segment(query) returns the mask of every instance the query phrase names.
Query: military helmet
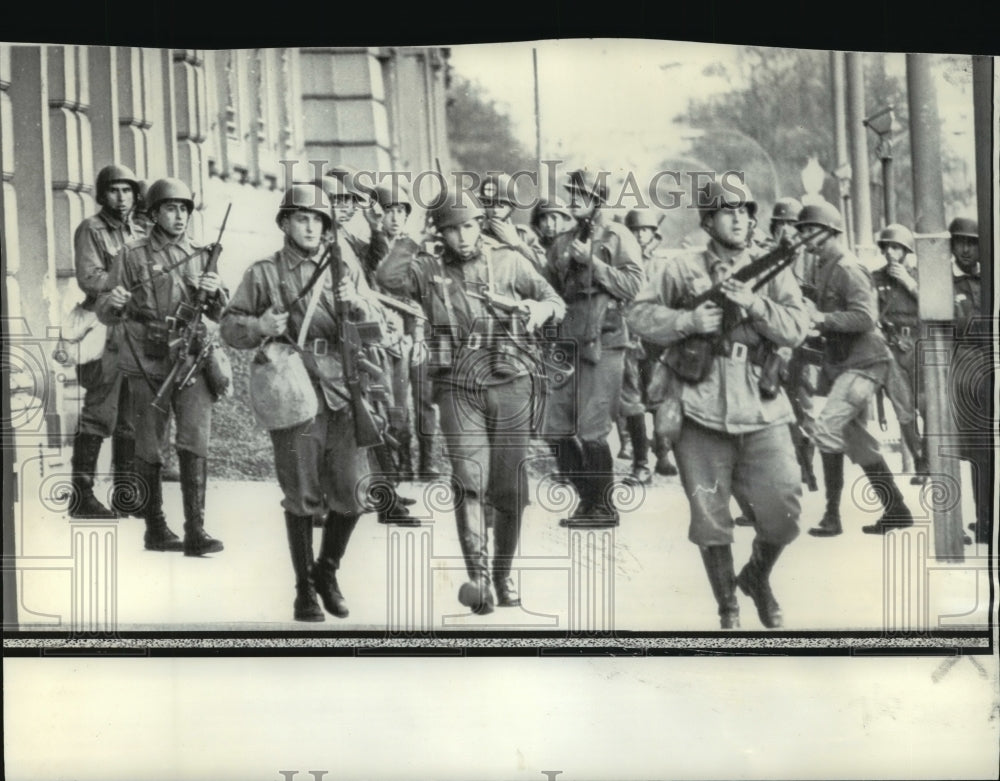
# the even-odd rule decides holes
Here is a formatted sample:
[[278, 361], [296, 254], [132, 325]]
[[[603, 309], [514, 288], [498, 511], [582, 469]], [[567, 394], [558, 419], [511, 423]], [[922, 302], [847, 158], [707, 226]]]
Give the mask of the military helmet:
[[381, 184], [375, 187], [373, 193], [375, 200], [383, 209], [387, 209], [391, 206], [396, 205], [401, 205], [405, 207], [408, 216], [412, 211], [412, 202], [406, 189], [402, 184], [396, 183], [391, 187], [387, 185]]
[[506, 204], [516, 207], [519, 202], [516, 182], [512, 177], [504, 173], [489, 173], [483, 180], [479, 189], [479, 197], [484, 206], [495, 203]]
[[802, 205], [797, 199], [790, 197], [783, 197], [776, 201], [772, 210], [771, 221], [796, 222], [802, 209]]
[[189, 187], [182, 180], [175, 178], [163, 178], [155, 181], [147, 190], [145, 199], [148, 213], [152, 213], [162, 201], [173, 200], [178, 200], [183, 202], [187, 205], [189, 213], [194, 212], [194, 202], [193, 195]]
[[650, 228], [654, 230], [658, 230], [658, 223], [650, 209], [632, 209], [626, 215], [624, 219], [625, 226], [631, 230], [636, 230], [642, 228]]
[[357, 198], [356, 194], [350, 191], [343, 180], [327, 172], [318, 183], [321, 188], [331, 202], [338, 197], [350, 197]]
[[309, 211], [317, 214], [322, 218], [325, 230], [329, 230], [332, 226], [332, 213], [330, 203], [323, 188], [314, 183], [294, 183], [284, 192], [275, 220], [279, 225], [283, 216], [298, 211]]
[[114, 182], [125, 182], [131, 185], [134, 194], [137, 199], [140, 193], [139, 181], [134, 172], [128, 167], [116, 164], [111, 164], [101, 169], [97, 175], [95, 189], [95, 198], [98, 204], [104, 205], [104, 193]]
[[340, 182], [348, 195], [351, 195], [360, 200], [366, 200], [372, 196], [373, 186], [361, 184], [360, 177], [361, 172], [353, 167], [344, 164], [330, 168], [326, 173], [324, 178], [330, 178]]
[[568, 219], [572, 219], [572, 214], [567, 206], [562, 200], [555, 197], [539, 199], [534, 208], [532, 213], [531, 224], [536, 224], [541, 217], [547, 214], [560, 214]]
[[603, 203], [607, 203], [609, 195], [608, 187], [605, 182], [606, 172], [599, 176], [594, 173], [584, 169], [579, 169], [568, 173], [569, 182], [565, 187], [570, 192], [580, 192], [593, 197]]
[[978, 221], [968, 217], [955, 217], [949, 225], [948, 230], [952, 237], [961, 236], [975, 238], [979, 238], [978, 225]]
[[720, 179], [712, 179], [698, 190], [696, 205], [703, 219], [724, 208], [732, 208], [745, 207], [751, 219], [756, 217], [757, 205], [748, 186], [734, 177], [733, 180], [724, 182]]
[[881, 230], [876, 243], [881, 248], [883, 244], [892, 243], [897, 244], [903, 247], [910, 253], [915, 253], [913, 233], [907, 228], [900, 224], [890, 224]]
[[825, 201], [804, 206], [798, 216], [796, 226], [815, 225], [826, 227], [838, 233], [842, 233], [844, 229], [843, 219], [839, 210], [831, 203]]
[[484, 216], [483, 210], [479, 203], [469, 197], [463, 198], [461, 193], [446, 193], [441, 195], [435, 204], [428, 211], [428, 216], [433, 222], [436, 228], [440, 231], [448, 227], [459, 225], [471, 219], [479, 218]]

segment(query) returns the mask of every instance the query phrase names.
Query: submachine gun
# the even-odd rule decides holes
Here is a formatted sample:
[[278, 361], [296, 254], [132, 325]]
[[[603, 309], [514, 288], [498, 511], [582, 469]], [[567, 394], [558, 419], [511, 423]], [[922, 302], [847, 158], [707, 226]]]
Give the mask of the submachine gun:
[[[203, 368], [215, 346], [202, 319], [208, 302], [208, 294], [199, 288], [193, 308], [182, 303], [175, 317], [181, 322], [186, 322], [179, 336], [167, 344], [170, 350], [178, 349], [177, 358], [153, 399], [152, 406], [162, 412], [169, 412], [172, 395], [175, 390], [180, 390], [192, 383]], [[212, 246], [203, 273], [218, 273], [218, 264], [222, 249], [221, 242], [232, 206], [228, 205], [217, 240]]]
[[[667, 348], [661, 357], [662, 362], [672, 369], [684, 382], [695, 383], [703, 381], [709, 373], [718, 343], [725, 338], [727, 330], [716, 334], [694, 334]], [[753, 281], [753, 291], [759, 289], [794, 262], [797, 251], [811, 241], [832, 232], [829, 228], [817, 226], [816, 230], [793, 241], [783, 241], [774, 249], [735, 271], [729, 278], [744, 282]], [[722, 280], [699, 295], [687, 297], [682, 303], [682, 309], [693, 310], [708, 300], [724, 307], [729, 301], [722, 292]], [[767, 382], [768, 388], [761, 387], [762, 393], [771, 392], [770, 385], [774, 386], [773, 392], [777, 392], [777, 383], [765, 379], [766, 371], [762, 371], [762, 382]]]

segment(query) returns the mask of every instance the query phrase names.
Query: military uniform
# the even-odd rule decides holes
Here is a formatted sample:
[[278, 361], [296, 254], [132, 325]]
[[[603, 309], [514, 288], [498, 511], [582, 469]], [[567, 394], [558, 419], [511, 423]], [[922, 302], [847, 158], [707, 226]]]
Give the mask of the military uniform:
[[532, 395], [537, 392], [534, 355], [512, 319], [505, 317], [471, 294], [488, 290], [497, 295], [546, 302], [557, 319], [563, 315], [564, 305], [548, 283], [520, 253], [481, 235], [473, 255], [463, 259], [446, 246], [441, 255], [397, 253], [386, 258], [375, 273], [378, 283], [391, 293], [414, 298], [424, 309], [429, 320], [428, 359], [446, 450], [452, 465], [458, 535], [470, 581], [459, 594], [460, 600], [478, 613], [492, 610], [487, 559], [486, 514], [491, 515], [495, 538], [492, 578], [500, 605], [519, 605], [511, 574], [512, 559], [517, 547], [522, 512], [527, 502], [527, 488], [522, 469], [528, 450], [532, 418]]
[[[541, 270], [546, 264], [546, 251], [534, 231], [524, 225], [507, 221], [514, 226], [521, 243], [510, 248], [518, 252], [531, 262], [537, 270]], [[487, 221], [483, 231], [484, 235], [491, 237], [499, 243], [504, 243], [493, 233]]]
[[579, 263], [570, 256], [570, 248], [576, 236], [575, 231], [558, 235], [549, 250], [545, 276], [566, 302], [567, 314], [559, 329], [559, 339], [572, 341], [577, 345], [578, 357], [576, 371], [571, 380], [551, 393], [546, 411], [546, 436], [559, 441], [560, 471], [572, 480], [580, 496], [580, 505], [568, 523], [593, 516], [618, 520], [612, 504], [613, 462], [607, 439], [614, 420], [618, 417], [626, 351], [630, 342], [623, 311], [643, 283], [644, 275], [639, 245], [626, 226], [613, 222], [599, 211], [595, 215], [590, 264]]
[[[116, 479], [133, 473], [135, 446], [132, 405], [128, 385], [119, 369], [120, 327], [109, 328], [102, 358], [76, 366], [77, 379], [85, 391], [74, 449], [74, 475], [82, 497], [92, 496], [94, 474], [102, 440], [112, 436], [112, 464]], [[74, 250], [77, 281], [86, 298], [81, 307], [89, 311], [94, 311], [98, 297], [109, 288], [110, 274], [114, 259], [127, 242], [141, 238], [145, 233], [131, 220], [131, 215], [124, 220], [108, 208], [102, 208], [101, 212], [82, 221], [74, 235]], [[118, 502], [112, 497], [112, 510], [120, 514], [125, 514]]]

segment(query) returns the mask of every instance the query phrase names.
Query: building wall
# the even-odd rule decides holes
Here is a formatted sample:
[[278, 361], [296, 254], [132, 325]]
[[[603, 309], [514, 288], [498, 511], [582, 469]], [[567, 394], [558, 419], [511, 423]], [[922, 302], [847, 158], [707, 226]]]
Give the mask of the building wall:
[[[273, 220], [290, 161], [299, 161], [294, 178], [311, 178], [310, 159], [381, 172], [403, 164], [430, 168], [435, 156], [446, 156], [443, 116], [447, 50], [296, 48], [212, 51], [188, 49], [158, 50], [141, 48], [0, 44], [0, 166], [2, 170], [5, 289], [10, 318], [20, 319], [33, 336], [46, 335], [82, 296], [74, 279], [72, 236], [77, 223], [97, 210], [93, 185], [97, 170], [111, 162], [126, 164], [147, 182], [165, 176], [179, 177], [190, 185], [197, 201], [191, 229], [196, 241], [213, 242], [228, 204], [232, 204], [219, 270], [226, 284], [235, 288], [247, 266], [281, 245]], [[72, 376], [64, 378], [53, 402], [63, 436], [74, 433], [73, 407], [79, 391]]]

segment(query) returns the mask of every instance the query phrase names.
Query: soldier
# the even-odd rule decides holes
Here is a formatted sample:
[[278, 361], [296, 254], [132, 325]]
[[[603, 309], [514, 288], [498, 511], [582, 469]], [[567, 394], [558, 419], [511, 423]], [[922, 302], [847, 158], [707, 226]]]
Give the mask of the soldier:
[[[563, 302], [525, 256], [483, 235], [481, 207], [458, 194], [445, 194], [430, 212], [445, 245], [441, 255], [391, 256], [381, 263], [375, 275], [380, 285], [395, 294], [413, 297], [425, 310], [431, 326], [429, 360], [447, 453], [451, 462], [455, 512], [459, 541], [470, 580], [460, 588], [458, 600], [478, 614], [490, 613], [494, 606], [518, 606], [521, 600], [510, 572], [518, 541], [522, 513], [528, 498], [521, 469], [529, 448], [535, 358], [521, 335], [539, 329], [548, 320], [560, 320], [566, 311]], [[495, 531], [492, 580], [496, 593], [495, 603], [490, 588], [487, 530], [491, 526]], [[527, 322], [506, 313], [523, 309]]]
[[[294, 619], [300, 621], [324, 621], [324, 615], [317, 602], [317, 591], [327, 612], [342, 619], [350, 614], [336, 577], [352, 533], [363, 510], [355, 488], [369, 473], [368, 454], [357, 446], [353, 415], [343, 377], [337, 298], [348, 305], [357, 318], [378, 321], [381, 316], [377, 306], [360, 293], [356, 279], [347, 274], [335, 290], [329, 265], [318, 271], [325, 239], [332, 227], [331, 207], [322, 189], [313, 184], [293, 184], [285, 193], [275, 219], [285, 238], [281, 250], [249, 266], [221, 322], [222, 339], [237, 349], [255, 349], [265, 340], [285, 337], [304, 344], [304, 362], [317, 398], [318, 410], [316, 416], [298, 425], [271, 431], [278, 480], [284, 496], [282, 503], [295, 581]], [[324, 519], [318, 559], [313, 560], [312, 528], [315, 517]]]
[[[699, 190], [701, 225], [710, 238], [705, 250], [684, 252], [659, 268], [658, 276], [647, 283], [629, 310], [628, 322], [642, 338], [670, 348], [696, 335], [712, 335], [710, 364], [702, 380], [670, 375], [684, 417], [674, 448], [681, 479], [691, 508], [689, 539], [698, 546], [717, 605], [722, 629], [740, 627], [736, 585], [754, 601], [762, 624], [772, 629], [782, 625], [781, 609], [770, 587], [770, 574], [783, 549], [798, 536], [801, 487], [788, 425], [794, 418], [788, 398], [765, 371], [777, 349], [800, 344], [808, 328], [808, 313], [790, 269], [778, 273], [755, 293], [751, 284], [731, 278], [732, 273], [753, 260], [747, 245], [757, 206], [746, 186], [714, 180]], [[756, 531], [750, 560], [736, 576], [731, 548], [734, 526], [729, 504], [734, 496], [754, 520]], [[723, 308], [710, 301], [690, 310], [685, 301], [715, 285], [719, 285], [727, 305]]]
[[[632, 446], [633, 467], [631, 477], [634, 482], [646, 484], [651, 480], [647, 466], [648, 443], [645, 419], [645, 413], [649, 407], [646, 390], [656, 356], [650, 346], [644, 346], [638, 337], [633, 337], [632, 342], [626, 353], [625, 368], [622, 391], [622, 415], [625, 420], [625, 429]], [[648, 209], [633, 209], [626, 214], [624, 224], [630, 230], [640, 246], [647, 278], [654, 278], [658, 273], [658, 267], [671, 256], [661, 245], [662, 236], [659, 232], [659, 221]], [[658, 435], [654, 435], [654, 451], [657, 458], [655, 469], [658, 475], [677, 476], [677, 468], [670, 460], [670, 443]]]
[[623, 315], [624, 308], [638, 290], [644, 279], [640, 248], [627, 228], [609, 219], [601, 207], [607, 202], [608, 192], [605, 183], [586, 171], [571, 171], [567, 188], [571, 196], [571, 211], [578, 224], [577, 230], [559, 235], [549, 248], [545, 276], [567, 304], [567, 315], [560, 328], [559, 338], [576, 342], [578, 353], [577, 369], [571, 380], [552, 392], [546, 411], [546, 426], [550, 438], [558, 440], [559, 472], [572, 480], [581, 500], [572, 515], [559, 521], [565, 527], [613, 527], [619, 524], [619, 514], [613, 503], [613, 457], [606, 437], [618, 415], [626, 349], [630, 339]]
[[532, 231], [523, 225], [515, 224], [512, 220], [512, 214], [519, 202], [516, 184], [512, 177], [504, 173], [497, 174], [489, 173], [483, 180], [479, 189], [479, 196], [487, 218], [484, 227], [484, 234], [517, 251], [533, 263], [538, 270], [545, 266], [545, 251]]
[[886, 265], [872, 273], [879, 300], [879, 323], [895, 362], [890, 368], [886, 390], [895, 411], [904, 444], [913, 456], [916, 473], [911, 480], [911, 485], [923, 484], [927, 479], [926, 448], [917, 431], [916, 408], [920, 410], [922, 418], [926, 421], [926, 407], [918, 378], [919, 368], [917, 364], [915, 348], [919, 337], [918, 288], [916, 268], [908, 265], [906, 260], [914, 251], [913, 235], [904, 225], [892, 224], [880, 231], [877, 244], [886, 260]]
[[822, 454], [826, 499], [826, 511], [818, 526], [809, 530], [812, 536], [829, 537], [842, 533], [839, 509], [843, 483], [843, 457], [845, 453], [863, 469], [883, 505], [884, 513], [875, 524], [863, 526], [864, 533], [877, 534], [913, 525], [912, 516], [879, 449], [878, 442], [865, 428], [870, 400], [887, 380], [892, 357], [883, 337], [876, 327], [878, 318], [877, 295], [870, 273], [844, 246], [842, 217], [836, 207], [826, 202], [804, 207], [797, 223], [800, 230], [809, 231], [822, 226], [833, 233], [810, 240], [808, 248], [817, 258], [817, 304], [809, 304], [814, 329], [824, 337], [823, 379], [830, 385], [827, 401], [811, 426], [810, 434]]
[[[199, 247], [187, 237], [187, 227], [195, 205], [190, 189], [179, 179], [165, 178], [152, 183], [146, 196], [153, 228], [149, 235], [127, 245], [115, 260], [109, 291], [98, 300], [98, 314], [102, 322], [113, 325], [123, 322], [124, 347], [121, 352], [121, 368], [127, 379], [134, 406], [136, 438], [136, 472], [145, 489], [139, 513], [146, 523], [145, 546], [147, 550], [183, 550], [188, 557], [223, 551], [223, 543], [211, 537], [204, 529], [207, 458], [214, 393], [203, 371], [198, 371], [184, 388], [170, 389], [168, 408], [172, 408], [176, 419], [176, 448], [179, 464], [185, 521], [183, 545], [167, 526], [162, 507], [162, 452], [168, 431], [169, 414], [152, 405], [158, 391], [179, 359], [175, 345], [194, 315], [194, 305], [202, 291], [207, 297], [204, 315], [217, 322], [228, 298], [217, 273], [206, 273], [203, 268], [212, 247]], [[197, 341], [212, 338], [208, 333], [198, 334]]]
[[568, 207], [558, 197], [539, 199], [532, 212], [531, 226], [538, 235], [538, 240], [543, 250], [547, 250], [558, 235], [573, 230], [576, 224]]
[[[399, 339], [399, 349], [386, 348], [393, 357], [393, 393], [397, 410], [396, 436], [399, 441], [401, 458], [400, 469], [402, 479], [433, 480], [437, 475], [432, 466], [432, 447], [436, 420], [432, 386], [427, 375], [423, 341], [423, 322], [407, 316], [399, 336], [410, 340], [407, 346]], [[380, 264], [390, 258], [411, 259], [421, 252], [421, 248], [406, 232], [406, 223], [412, 211], [412, 204], [408, 193], [402, 185], [392, 188], [381, 185], [375, 188], [372, 209], [365, 211], [372, 228], [371, 240], [367, 248], [365, 264], [373, 278]], [[411, 425], [406, 404], [411, 391], [418, 448], [418, 473], [414, 475], [411, 457]], [[388, 321], [392, 313], [387, 313]]]
[[977, 221], [967, 217], [955, 217], [949, 225], [950, 243], [955, 265], [954, 284], [955, 340], [952, 357], [949, 397], [959, 439], [960, 455], [971, 462], [976, 514], [976, 522], [969, 527], [975, 532], [977, 543], [987, 544], [991, 543], [993, 522], [990, 504], [987, 500], [990, 495], [989, 487], [992, 476], [990, 454], [993, 450], [994, 423], [987, 419], [992, 379], [995, 373], [991, 349], [990, 321], [982, 316], [981, 301], [982, 293], [980, 247]]
[[[72, 455], [72, 480], [76, 496], [69, 514], [74, 518], [113, 518], [130, 514], [119, 500], [121, 493], [133, 493], [130, 489], [134, 472], [135, 436], [129, 388], [119, 369], [121, 328], [109, 329], [102, 357], [76, 367], [78, 381], [85, 393]], [[118, 165], [108, 165], [97, 174], [96, 199], [102, 210], [97, 214], [82, 221], [73, 235], [77, 284], [86, 296], [81, 308], [94, 312], [98, 297], [109, 289], [110, 273], [114, 258], [126, 243], [145, 234], [133, 220], [140, 184], [131, 169]], [[117, 488], [112, 495], [112, 509], [108, 509], [93, 494], [96, 466], [103, 440], [112, 436], [112, 469]]]

